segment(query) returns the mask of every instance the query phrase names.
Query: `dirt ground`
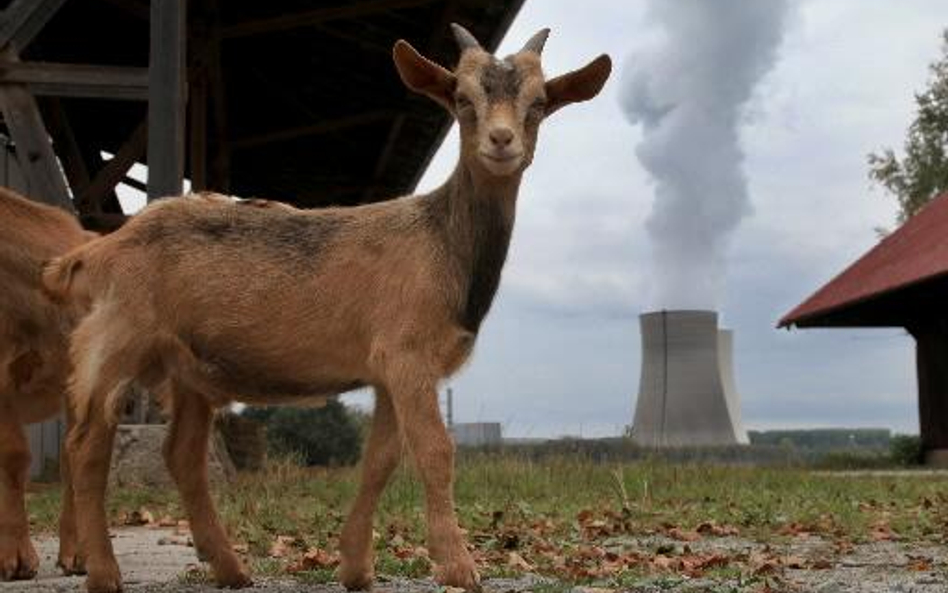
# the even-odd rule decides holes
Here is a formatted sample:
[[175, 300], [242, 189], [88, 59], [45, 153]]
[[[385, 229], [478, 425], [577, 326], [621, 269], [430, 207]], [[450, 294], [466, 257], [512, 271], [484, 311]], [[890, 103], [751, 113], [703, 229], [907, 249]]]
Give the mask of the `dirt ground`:
[[[805, 537], [771, 548], [786, 556], [798, 557], [812, 566], [814, 559], [823, 559], [823, 569], [780, 568], [770, 580], [760, 578], [744, 580], [737, 576], [724, 574], [717, 578], [690, 579], [673, 575], [651, 577], [621, 590], [645, 593], [660, 592], [714, 592], [791, 591], [825, 593], [948, 593], [948, 550], [939, 546], [885, 541], [859, 545], [841, 554], [832, 544], [817, 537]], [[186, 545], [186, 540], [170, 531], [140, 527], [115, 530], [113, 541], [128, 591], [164, 593], [205, 592], [220, 591], [211, 585], [186, 584], [182, 577], [189, 569], [199, 565], [193, 548]], [[55, 567], [57, 540], [52, 537], [40, 537], [35, 542], [42, 561], [40, 574], [36, 580], [0, 584], [0, 591], [32, 593], [84, 591], [83, 577], [62, 577]], [[571, 588], [540, 578], [528, 576], [517, 579], [489, 579], [484, 582], [486, 592], [517, 593], [536, 590], [566, 592]], [[338, 585], [310, 585], [290, 580], [258, 578], [255, 586], [247, 591], [284, 592], [341, 593], [345, 590]], [[718, 538], [688, 544], [694, 552], [737, 552], [750, 554], [765, 549], [762, 544], [739, 538]], [[376, 591], [417, 593], [440, 590], [429, 580], [383, 579], [376, 585]], [[662, 541], [658, 538], [643, 538], [637, 545], [652, 548], [657, 545], [682, 546], [682, 542]], [[604, 589], [575, 587], [572, 593], [604, 593]]]

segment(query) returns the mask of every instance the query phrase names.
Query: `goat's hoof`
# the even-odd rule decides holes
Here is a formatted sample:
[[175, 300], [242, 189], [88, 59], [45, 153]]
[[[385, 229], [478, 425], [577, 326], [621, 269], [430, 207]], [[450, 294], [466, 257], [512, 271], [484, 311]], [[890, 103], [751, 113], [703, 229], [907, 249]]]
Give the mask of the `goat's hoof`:
[[86, 581], [86, 588], [89, 593], [117, 593], [122, 591], [122, 581], [121, 574], [117, 565], [113, 559], [112, 562], [101, 566], [91, 565], [87, 567], [88, 571], [88, 575]]
[[365, 591], [371, 589], [374, 579], [374, 571], [372, 565], [349, 564], [343, 559], [336, 573], [337, 580], [349, 591]]
[[28, 537], [22, 537], [0, 536], [0, 581], [32, 579], [36, 574], [39, 563], [39, 559]]
[[243, 565], [237, 557], [235, 556], [216, 565], [212, 564], [216, 583], [223, 588], [238, 589], [252, 586], [253, 582], [248, 570]]
[[467, 559], [444, 563], [436, 566], [434, 577], [436, 582], [443, 586], [462, 588], [467, 591], [472, 592], [477, 592], [481, 591], [480, 578], [472, 559]]
[[77, 551], [61, 547], [57, 562], [57, 565], [66, 576], [81, 575], [86, 574], [84, 561]]

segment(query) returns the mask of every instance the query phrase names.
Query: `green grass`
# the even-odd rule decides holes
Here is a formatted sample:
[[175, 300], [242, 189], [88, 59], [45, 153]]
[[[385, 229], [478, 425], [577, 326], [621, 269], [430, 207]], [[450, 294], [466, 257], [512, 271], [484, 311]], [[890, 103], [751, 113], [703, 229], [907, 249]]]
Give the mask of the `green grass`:
[[[811, 532], [834, 541], [861, 542], [873, 537], [873, 527], [884, 523], [903, 541], [940, 541], [948, 523], [948, 477], [918, 475], [837, 475], [806, 470], [653, 463], [597, 464], [571, 457], [532, 462], [516, 458], [481, 456], [460, 460], [457, 471], [456, 498], [462, 525], [467, 531], [487, 576], [505, 576], [522, 572], [506, 563], [510, 552], [517, 552], [541, 573], [571, 582], [603, 582], [626, 587], [655, 572], [645, 564], [631, 564], [605, 577], [594, 572], [605, 560], [589, 554], [626, 553], [630, 539], [649, 533], [667, 534], [672, 527], [689, 532], [706, 522], [735, 527], [743, 538], [764, 542], [783, 542], [799, 531]], [[317, 547], [334, 553], [347, 507], [356, 490], [358, 473], [356, 469], [307, 470], [286, 462], [273, 464], [262, 473], [243, 475], [216, 494], [220, 512], [235, 541], [247, 545], [253, 568], [259, 574], [282, 574], [293, 558], [268, 558], [270, 548], [277, 535], [294, 537], [293, 554]], [[424, 546], [423, 488], [412, 471], [398, 471], [381, 502], [376, 524], [377, 572], [382, 575], [417, 576], [428, 574], [431, 565], [417, 549]], [[110, 494], [109, 511], [116, 524], [130, 511], [145, 507], [156, 517], [182, 515], [175, 493], [125, 489]], [[60, 492], [53, 486], [30, 495], [29, 507], [35, 530], [54, 531]], [[331, 578], [331, 566], [297, 573], [300, 578], [320, 583]], [[739, 578], [743, 569], [737, 564], [707, 570], [708, 575]], [[676, 555], [679, 545], [652, 551]], [[562, 559], [587, 558], [564, 566]], [[659, 578], [675, 580], [677, 574], [665, 574]]]

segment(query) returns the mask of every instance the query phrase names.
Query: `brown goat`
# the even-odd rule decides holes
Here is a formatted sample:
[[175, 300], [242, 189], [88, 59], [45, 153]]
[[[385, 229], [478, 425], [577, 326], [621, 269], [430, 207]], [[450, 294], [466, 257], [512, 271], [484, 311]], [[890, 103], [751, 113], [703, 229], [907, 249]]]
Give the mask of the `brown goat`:
[[[30, 453], [24, 430], [25, 425], [54, 417], [63, 407], [69, 370], [68, 337], [78, 318], [76, 307], [51, 301], [42, 291], [41, 275], [43, 263], [63, 254], [96, 236], [83, 230], [76, 219], [60, 209], [32, 202], [7, 189], [0, 188], [0, 289], [2, 293], [0, 300], [0, 580], [33, 578], [37, 570], [38, 558], [29, 540], [29, 525], [24, 503], [24, 490], [30, 462]], [[66, 574], [81, 573], [83, 568], [78, 555], [67, 458], [63, 455], [61, 461], [64, 492], [60, 531], [60, 565]]]
[[136, 382], [158, 394], [172, 417], [164, 455], [191, 521], [196, 547], [210, 563], [219, 585], [241, 587], [251, 582], [217, 518], [208, 490], [205, 456], [213, 409], [229, 402], [280, 403], [327, 398], [361, 386], [372, 386], [377, 394], [373, 425], [364, 456], [362, 483], [341, 536], [340, 580], [349, 590], [369, 587], [373, 579], [372, 519], [379, 497], [399, 460], [402, 440], [407, 444], [425, 487], [430, 549], [439, 583], [473, 589], [479, 578], [457, 522], [453, 501], [453, 446], [440, 414], [436, 386], [467, 360], [498, 285], [510, 238], [521, 175], [532, 161], [540, 121], [564, 105], [596, 96], [610, 74], [611, 62], [604, 54], [583, 68], [548, 81], [543, 77], [540, 56], [548, 31], [543, 29], [519, 52], [501, 60], [484, 51], [469, 33], [455, 24], [454, 32], [463, 52], [453, 73], [420, 56], [405, 40], [396, 42], [393, 52], [396, 67], [406, 86], [435, 100], [456, 117], [460, 125], [461, 158], [452, 176], [435, 192], [365, 206], [305, 211], [291, 208], [251, 208], [223, 199], [171, 199], [152, 204], [120, 230], [55, 261], [45, 273], [48, 290], [87, 301], [92, 309], [73, 335], [72, 401], [77, 423], [67, 442], [74, 469], [79, 529], [90, 591], [119, 591], [121, 579], [108, 536], [103, 503], [117, 408], [127, 385]]

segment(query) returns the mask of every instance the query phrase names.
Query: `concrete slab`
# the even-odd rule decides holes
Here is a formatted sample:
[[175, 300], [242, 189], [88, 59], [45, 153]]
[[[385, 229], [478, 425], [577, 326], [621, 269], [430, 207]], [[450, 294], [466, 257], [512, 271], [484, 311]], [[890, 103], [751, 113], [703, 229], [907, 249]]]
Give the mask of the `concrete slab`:
[[[145, 583], [160, 583], [176, 581], [190, 566], [199, 564], [194, 548], [185, 544], [187, 538], [175, 534], [173, 529], [157, 529], [145, 527], [130, 527], [112, 530], [113, 545], [126, 585]], [[35, 580], [0, 583], [0, 591], [7, 593], [21, 592], [38, 593], [70, 591], [84, 591], [85, 576], [64, 577], [56, 565], [58, 550], [58, 538], [41, 536], [33, 540], [41, 560], [40, 572]]]

